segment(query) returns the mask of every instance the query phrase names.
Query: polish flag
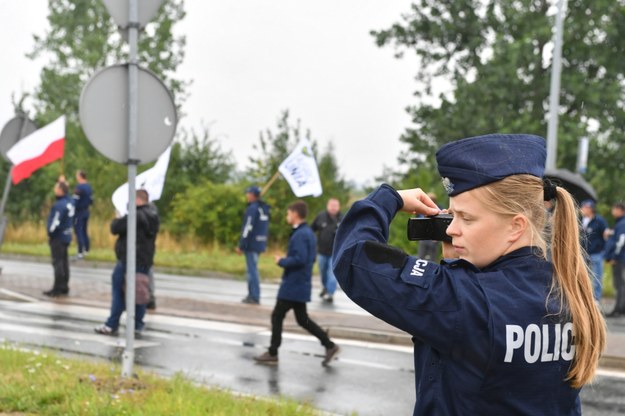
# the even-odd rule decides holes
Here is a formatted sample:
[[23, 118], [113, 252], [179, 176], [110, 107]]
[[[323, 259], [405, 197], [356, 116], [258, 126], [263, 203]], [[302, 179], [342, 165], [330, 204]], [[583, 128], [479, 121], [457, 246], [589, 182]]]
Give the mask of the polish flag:
[[63, 157], [65, 140], [65, 116], [61, 116], [57, 120], [34, 132], [20, 140], [7, 152], [7, 158], [13, 163], [12, 174], [12, 183], [16, 184], [25, 179], [31, 176], [33, 172], [50, 163]]

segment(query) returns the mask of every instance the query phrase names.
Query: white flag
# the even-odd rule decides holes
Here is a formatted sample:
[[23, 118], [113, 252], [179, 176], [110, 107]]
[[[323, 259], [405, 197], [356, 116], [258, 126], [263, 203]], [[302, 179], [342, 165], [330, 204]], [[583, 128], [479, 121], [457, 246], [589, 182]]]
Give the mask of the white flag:
[[311, 195], [316, 197], [322, 195], [322, 187], [316, 162], [310, 143], [306, 139], [302, 139], [298, 144], [291, 154], [283, 161], [279, 167], [279, 171], [289, 184], [294, 193], [298, 197], [302, 197]]
[[[153, 167], [136, 176], [136, 189], [145, 189], [148, 193], [150, 202], [160, 199], [164, 185], [170, 157], [171, 149], [171, 145], [162, 153]], [[128, 182], [127, 182], [116, 189], [112, 196], [112, 201], [117, 211], [122, 215], [128, 214]]]

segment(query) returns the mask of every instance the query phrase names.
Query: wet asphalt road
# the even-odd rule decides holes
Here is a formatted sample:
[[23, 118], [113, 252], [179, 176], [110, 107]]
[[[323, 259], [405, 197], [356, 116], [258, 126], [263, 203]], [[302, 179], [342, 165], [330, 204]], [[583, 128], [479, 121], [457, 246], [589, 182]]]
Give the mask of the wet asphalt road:
[[[191, 378], [205, 384], [223, 387], [239, 392], [263, 396], [281, 395], [307, 402], [320, 409], [339, 414], [378, 415], [407, 415], [412, 413], [414, 390], [412, 355], [410, 348], [337, 339], [342, 348], [339, 358], [328, 367], [321, 366], [323, 348], [310, 336], [285, 334], [280, 354], [280, 365], [272, 367], [254, 364], [252, 357], [263, 352], [269, 341], [269, 333], [266, 327], [232, 324], [193, 319], [151, 315], [148, 319], [148, 330], [136, 343], [136, 364], [167, 376], [180, 371]], [[93, 333], [92, 328], [106, 317], [108, 311], [100, 308], [40, 302], [24, 302], [0, 301], [0, 338], [28, 346], [52, 348], [88, 357], [119, 360], [124, 344], [124, 338], [102, 336]], [[607, 416], [625, 415], [625, 373], [603, 373], [594, 385], [583, 389], [584, 415]]]

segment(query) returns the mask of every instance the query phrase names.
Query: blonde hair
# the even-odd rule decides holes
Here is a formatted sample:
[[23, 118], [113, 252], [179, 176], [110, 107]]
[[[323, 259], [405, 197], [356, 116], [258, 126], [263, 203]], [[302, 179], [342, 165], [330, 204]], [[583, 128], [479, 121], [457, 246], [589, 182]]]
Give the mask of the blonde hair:
[[579, 388], [594, 378], [600, 355], [606, 345], [606, 329], [605, 322], [594, 299], [589, 271], [585, 261], [580, 243], [578, 212], [577, 206], [570, 194], [563, 188], [557, 187], [555, 206], [552, 218], [548, 221], [543, 199], [543, 181], [531, 175], [513, 175], [496, 182], [478, 188], [484, 195], [486, 204], [493, 212], [505, 216], [523, 215], [529, 220], [532, 245], [539, 248], [546, 257], [546, 230], [550, 229], [551, 238], [550, 245], [553, 268], [553, 278], [550, 296], [558, 296], [561, 314], [565, 309], [572, 322], [576, 352], [567, 376], [573, 388]]

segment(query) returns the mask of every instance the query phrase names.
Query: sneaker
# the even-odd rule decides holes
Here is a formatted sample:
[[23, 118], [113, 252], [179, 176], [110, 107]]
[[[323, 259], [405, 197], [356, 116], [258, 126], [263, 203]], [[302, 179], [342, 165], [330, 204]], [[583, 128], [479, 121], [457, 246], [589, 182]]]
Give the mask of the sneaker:
[[337, 355], [340, 350], [339, 346], [335, 344], [333, 347], [329, 348], [326, 349], [326, 352], [324, 360], [322, 361], [322, 365], [325, 366], [329, 365], [330, 361]]
[[259, 301], [252, 298], [248, 296], [249, 297], [243, 298], [241, 302], [245, 304], [253, 304], [257, 305], [261, 303]]
[[324, 287], [321, 292], [320, 291], [319, 297], [322, 298], [327, 294], [327, 289]]
[[103, 324], [94, 328], [94, 331], [99, 334], [105, 335], [114, 336], [118, 334], [118, 330], [110, 327], [105, 324]]
[[333, 296], [330, 294], [325, 294], [322, 299], [324, 303], [333, 303]]
[[70, 260], [75, 261], [84, 259], [84, 254], [82, 253], [77, 253], [76, 255], [71, 257]]
[[278, 362], [278, 356], [276, 355], [272, 355], [268, 352], [266, 352], [262, 354], [253, 358], [258, 363], [273, 365], [277, 364]]

